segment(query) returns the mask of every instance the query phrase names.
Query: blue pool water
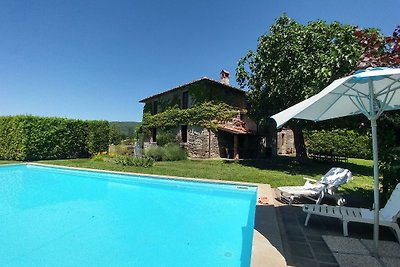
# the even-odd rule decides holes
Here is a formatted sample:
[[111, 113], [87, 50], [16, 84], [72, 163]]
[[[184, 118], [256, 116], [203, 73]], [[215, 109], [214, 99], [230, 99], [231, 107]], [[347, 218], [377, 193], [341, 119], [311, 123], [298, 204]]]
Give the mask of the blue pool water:
[[167, 179], [86, 171], [79, 171], [30, 165], [0, 166], [0, 266], [175, 266], [249, 266], [253, 233], [256, 198], [256, 187], [184, 181]]

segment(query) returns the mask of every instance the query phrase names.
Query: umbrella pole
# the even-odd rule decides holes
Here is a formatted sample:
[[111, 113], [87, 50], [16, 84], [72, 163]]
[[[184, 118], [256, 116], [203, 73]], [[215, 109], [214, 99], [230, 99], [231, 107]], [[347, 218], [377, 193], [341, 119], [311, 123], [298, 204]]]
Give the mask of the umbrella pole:
[[376, 257], [379, 257], [378, 251], [379, 231], [379, 187], [378, 164], [378, 152], [377, 131], [377, 127], [376, 118], [372, 118], [371, 121], [372, 136], [373, 156], [373, 160], [374, 182], [374, 226], [373, 230], [374, 246], [374, 253]]

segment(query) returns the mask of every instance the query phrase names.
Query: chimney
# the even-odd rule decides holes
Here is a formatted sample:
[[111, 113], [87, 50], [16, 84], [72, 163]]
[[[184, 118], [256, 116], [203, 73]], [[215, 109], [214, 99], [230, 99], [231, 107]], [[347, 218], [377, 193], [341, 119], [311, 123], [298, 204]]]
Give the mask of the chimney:
[[220, 73], [220, 77], [221, 79], [220, 81], [222, 84], [229, 85], [229, 75], [230, 75], [228, 71], [224, 70], [223, 69]]

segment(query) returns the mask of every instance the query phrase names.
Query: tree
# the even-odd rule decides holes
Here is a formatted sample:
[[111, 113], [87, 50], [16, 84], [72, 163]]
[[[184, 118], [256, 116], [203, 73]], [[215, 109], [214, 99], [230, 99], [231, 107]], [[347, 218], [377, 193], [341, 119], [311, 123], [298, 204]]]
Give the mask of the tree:
[[[354, 34], [355, 27], [337, 22], [329, 24], [323, 21], [310, 22], [306, 25], [301, 25], [284, 14], [276, 20], [270, 29], [269, 33], [261, 36], [258, 40], [257, 50], [248, 52], [238, 63], [236, 74], [237, 80], [241, 87], [249, 88], [248, 96], [251, 107], [249, 115], [262, 125], [268, 126], [271, 122], [269, 118], [272, 115], [293, 105], [317, 93], [334, 80], [344, 75], [352, 70], [361, 54], [362, 50], [358, 40]], [[306, 122], [292, 120], [288, 123], [294, 134], [297, 157], [306, 157], [306, 150], [304, 144], [303, 129]]]
[[[383, 113], [379, 120], [378, 127], [379, 134], [378, 136], [379, 148], [379, 166], [380, 170], [383, 175], [382, 186], [383, 196], [387, 198], [400, 180], [400, 110]], [[393, 32], [392, 36], [383, 36], [375, 30], [364, 30], [358, 29], [355, 34], [363, 48], [363, 53], [356, 65], [356, 69], [362, 69], [370, 67], [400, 67], [400, 26], [397, 26]]]
[[379, 149], [379, 165], [380, 173], [383, 175], [382, 184], [383, 197], [388, 198], [393, 190], [400, 181], [400, 111], [393, 111], [382, 114], [378, 124], [378, 132], [382, 134], [378, 135]]
[[109, 143], [112, 144], [116, 145], [121, 143], [121, 141], [125, 139], [127, 136], [121, 132], [121, 130], [119, 126], [115, 124], [111, 124], [110, 126], [110, 130]]
[[392, 36], [384, 36], [380, 34], [378, 30], [370, 30], [356, 29], [355, 35], [359, 41], [363, 49], [363, 53], [358, 61], [356, 66], [356, 70], [360, 69], [364, 69], [370, 67], [380, 67], [384, 66], [389, 67], [400, 67], [400, 24], [393, 32]]

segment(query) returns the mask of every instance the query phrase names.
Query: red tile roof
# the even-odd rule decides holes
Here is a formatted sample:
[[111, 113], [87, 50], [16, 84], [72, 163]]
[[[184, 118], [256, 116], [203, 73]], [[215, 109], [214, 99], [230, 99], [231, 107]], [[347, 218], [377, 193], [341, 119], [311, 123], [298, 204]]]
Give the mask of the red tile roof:
[[248, 130], [244, 127], [238, 126], [234, 126], [223, 124], [224, 125], [219, 125], [218, 128], [220, 130], [235, 134], [255, 134], [255, 133], [249, 130]]

